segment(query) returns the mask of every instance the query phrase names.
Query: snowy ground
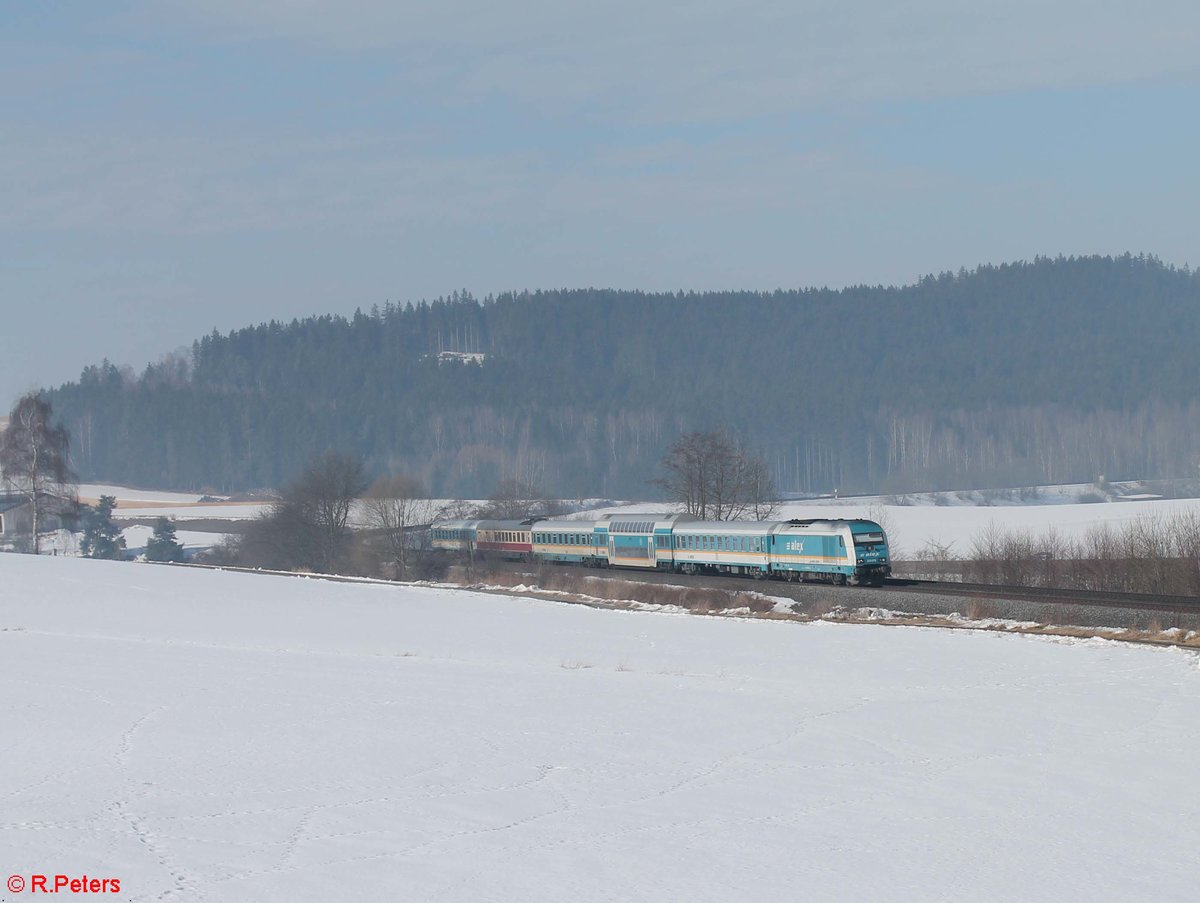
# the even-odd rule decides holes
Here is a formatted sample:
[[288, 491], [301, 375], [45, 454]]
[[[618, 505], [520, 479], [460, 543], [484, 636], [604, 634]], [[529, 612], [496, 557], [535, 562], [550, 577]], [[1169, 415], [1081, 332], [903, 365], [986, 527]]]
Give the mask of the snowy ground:
[[[863, 517], [882, 520], [889, 529], [889, 537], [902, 554], [912, 555], [930, 544], [948, 546], [952, 555], [969, 556], [974, 538], [993, 525], [1002, 529], [1041, 535], [1052, 529], [1064, 537], [1081, 537], [1094, 527], [1104, 524], [1117, 528], [1140, 519], [1163, 517], [1190, 512], [1200, 514], [1200, 499], [1181, 499], [1074, 504], [1057, 501], [1040, 504], [994, 506], [975, 505], [889, 504], [885, 498], [788, 502], [779, 509], [778, 519], [803, 518]], [[647, 502], [625, 507], [603, 509], [604, 512], [659, 511], [666, 509], [662, 503]]]
[[[184, 547], [185, 551], [192, 553], [211, 548], [219, 543], [224, 538], [224, 534], [196, 531], [176, 530], [176, 539]], [[136, 525], [122, 529], [122, 535], [126, 541], [126, 552], [130, 555], [139, 555], [144, 553], [148, 540], [152, 537], [154, 530], [152, 526]]]
[[82, 500], [97, 501], [101, 495], [113, 496], [121, 506], [132, 506], [139, 502], [148, 503], [186, 505], [198, 503], [203, 495], [159, 490], [146, 490], [108, 484], [79, 484], [78, 493]]
[[1200, 742], [1200, 671], [1193, 655], [1095, 641], [1074, 643], [961, 632], [725, 619], [611, 611], [455, 591], [353, 585], [119, 563], [0, 555], [0, 800], [0, 867], [18, 875], [65, 873], [122, 879], [121, 899], [235, 901], [381, 900], [540, 901], [988, 900], [993, 901], [1192, 900], [1200, 826], [1195, 761]]
[[248, 502], [238, 503], [213, 503], [178, 505], [140, 505], [134, 501], [118, 505], [114, 512], [115, 518], [156, 517], [164, 516], [176, 521], [199, 520], [242, 520], [256, 518], [270, 506], [265, 503]]

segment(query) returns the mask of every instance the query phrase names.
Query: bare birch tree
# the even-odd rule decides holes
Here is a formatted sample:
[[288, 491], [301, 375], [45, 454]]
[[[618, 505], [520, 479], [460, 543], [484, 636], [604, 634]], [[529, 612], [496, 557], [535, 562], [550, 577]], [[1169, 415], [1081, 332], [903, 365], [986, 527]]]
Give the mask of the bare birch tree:
[[10, 414], [9, 425], [0, 437], [0, 471], [5, 487], [29, 500], [32, 514], [32, 547], [34, 554], [40, 553], [40, 536], [47, 514], [57, 514], [60, 518], [75, 510], [75, 476], [69, 464], [69, 434], [63, 425], [52, 423], [52, 407], [34, 392], [20, 398]]

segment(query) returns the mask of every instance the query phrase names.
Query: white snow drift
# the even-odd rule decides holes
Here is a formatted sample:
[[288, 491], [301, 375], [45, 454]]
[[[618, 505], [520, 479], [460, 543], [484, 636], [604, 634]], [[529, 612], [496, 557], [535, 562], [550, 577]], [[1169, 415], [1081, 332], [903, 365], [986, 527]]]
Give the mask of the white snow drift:
[[1200, 671], [1190, 654], [1098, 642], [1073, 643], [963, 632], [793, 623], [608, 611], [460, 591], [400, 588], [11, 555], [0, 557], [0, 867], [25, 878], [38, 873], [120, 878], [120, 898], [231, 901], [370, 900], [505, 901], [1186, 900], [1194, 898], [1200, 788], [1194, 778], [1200, 739]]

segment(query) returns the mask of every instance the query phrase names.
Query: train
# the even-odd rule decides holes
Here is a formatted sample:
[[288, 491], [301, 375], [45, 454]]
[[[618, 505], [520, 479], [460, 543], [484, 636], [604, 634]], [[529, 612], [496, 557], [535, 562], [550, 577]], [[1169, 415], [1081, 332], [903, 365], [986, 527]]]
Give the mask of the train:
[[716, 573], [788, 580], [815, 580], [854, 585], [880, 585], [891, 573], [891, 560], [884, 528], [877, 522], [864, 519], [799, 519], [772, 522], [702, 521], [685, 514], [637, 513], [605, 514], [595, 519], [458, 520], [433, 523], [429, 531], [433, 549], [464, 555], [561, 564], [677, 572], [686, 574]]

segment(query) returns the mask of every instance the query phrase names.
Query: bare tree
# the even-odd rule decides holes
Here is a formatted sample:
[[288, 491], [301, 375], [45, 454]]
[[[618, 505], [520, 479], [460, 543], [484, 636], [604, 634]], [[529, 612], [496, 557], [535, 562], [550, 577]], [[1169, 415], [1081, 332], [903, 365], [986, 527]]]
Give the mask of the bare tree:
[[435, 520], [469, 520], [478, 517], [478, 506], [472, 502], [465, 499], [458, 498], [444, 502], [436, 513]]
[[434, 520], [437, 513], [435, 503], [427, 498], [427, 493], [419, 481], [412, 477], [400, 475], [377, 479], [366, 492], [363, 502], [367, 524], [374, 529], [381, 540], [395, 579], [403, 579], [408, 575], [410, 560], [423, 549], [422, 537], [428, 534], [425, 528]]
[[722, 432], [691, 432], [683, 435], [676, 441], [662, 463], [664, 475], [652, 483], [662, 488], [668, 499], [702, 520], [734, 520], [750, 518], [761, 520], [774, 516], [778, 509], [778, 496], [766, 462], [761, 456]]
[[478, 516], [483, 518], [521, 520], [536, 516], [553, 516], [563, 513], [562, 506], [547, 498], [545, 493], [535, 484], [520, 479], [510, 478], [501, 481], [489, 496], [487, 504], [479, 510]]
[[331, 573], [343, 562], [349, 543], [349, 519], [354, 502], [366, 486], [361, 459], [348, 454], [328, 453], [311, 462], [303, 473], [281, 490], [280, 497], [264, 515], [250, 525], [240, 545], [243, 558], [253, 566], [308, 568]]
[[32, 546], [34, 554], [40, 553], [40, 534], [48, 514], [56, 514], [61, 518], [70, 514], [75, 508], [75, 476], [69, 465], [69, 434], [63, 425], [52, 423], [52, 406], [33, 392], [20, 398], [11, 412], [8, 426], [0, 438], [0, 472], [5, 486], [28, 500], [32, 511]]
[[311, 463], [300, 477], [284, 490], [284, 499], [297, 506], [308, 521], [316, 526], [320, 539], [322, 565], [326, 571], [333, 569], [343, 549], [348, 531], [349, 518], [354, 502], [366, 487], [363, 461], [355, 455], [329, 451]]

